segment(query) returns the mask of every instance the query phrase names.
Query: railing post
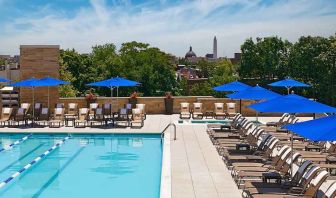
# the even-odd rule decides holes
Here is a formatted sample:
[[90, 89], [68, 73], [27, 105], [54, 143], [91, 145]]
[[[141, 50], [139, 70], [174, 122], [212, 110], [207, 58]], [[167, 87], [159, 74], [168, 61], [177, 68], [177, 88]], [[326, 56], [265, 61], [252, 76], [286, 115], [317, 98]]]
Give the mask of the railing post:
[[174, 128], [174, 142], [177, 138], [176, 137], [176, 125], [173, 123], [169, 123], [161, 133], [161, 137], [163, 137], [166, 130], [171, 126], [175, 127]]

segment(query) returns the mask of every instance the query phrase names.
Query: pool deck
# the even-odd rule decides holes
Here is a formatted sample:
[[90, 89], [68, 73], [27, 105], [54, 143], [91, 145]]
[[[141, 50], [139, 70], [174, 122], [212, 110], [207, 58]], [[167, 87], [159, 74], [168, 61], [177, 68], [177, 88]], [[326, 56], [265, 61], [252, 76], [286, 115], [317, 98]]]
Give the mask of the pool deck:
[[[173, 141], [173, 134], [171, 133], [171, 140], [170, 145], [171, 149], [171, 192], [172, 198], [222, 198], [226, 197], [235, 198], [241, 197], [241, 192], [232, 179], [229, 171], [217, 153], [206, 132], [206, 124], [194, 124], [192, 125], [184, 124], [182, 125], [177, 125], [177, 140]], [[130, 133], [159, 133], [170, 123], [179, 119], [177, 115], [148, 115], [143, 128], [137, 128], [133, 129], [127, 128], [112, 128], [107, 129], [95, 128], [72, 128], [74, 127], [48, 128], [0, 128], [0, 132], [27, 133], [31, 132], [42, 133]], [[280, 120], [278, 117], [260, 117], [259, 121], [263, 122]], [[301, 118], [302, 121], [311, 118]], [[256, 120], [252, 116], [250, 120]], [[168, 131], [173, 132], [172, 128]]]

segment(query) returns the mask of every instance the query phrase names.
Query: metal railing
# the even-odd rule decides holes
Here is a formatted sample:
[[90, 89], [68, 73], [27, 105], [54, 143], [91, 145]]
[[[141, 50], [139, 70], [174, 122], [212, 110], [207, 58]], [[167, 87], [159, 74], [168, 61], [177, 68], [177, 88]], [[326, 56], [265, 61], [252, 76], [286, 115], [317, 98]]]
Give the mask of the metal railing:
[[176, 125], [174, 123], [170, 123], [170, 125], [169, 123], [161, 133], [161, 137], [164, 137], [164, 135], [167, 129], [171, 126], [175, 127], [174, 128], [174, 140], [176, 140]]

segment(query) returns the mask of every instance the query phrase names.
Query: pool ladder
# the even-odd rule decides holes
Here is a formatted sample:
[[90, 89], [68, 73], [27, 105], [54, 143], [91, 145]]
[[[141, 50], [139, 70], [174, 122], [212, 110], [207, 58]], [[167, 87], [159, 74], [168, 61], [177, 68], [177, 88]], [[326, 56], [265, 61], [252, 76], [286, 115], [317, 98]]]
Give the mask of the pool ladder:
[[174, 128], [174, 140], [176, 140], [176, 125], [173, 123], [169, 123], [161, 133], [161, 137], [164, 137], [164, 135], [167, 130], [170, 126], [173, 126]]

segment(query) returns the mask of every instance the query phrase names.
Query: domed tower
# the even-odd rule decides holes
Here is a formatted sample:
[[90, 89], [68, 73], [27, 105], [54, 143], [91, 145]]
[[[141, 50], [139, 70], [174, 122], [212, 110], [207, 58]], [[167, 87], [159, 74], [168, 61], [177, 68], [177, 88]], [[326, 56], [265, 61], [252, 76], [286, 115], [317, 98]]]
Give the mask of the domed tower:
[[197, 57], [195, 53], [192, 51], [192, 47], [190, 45], [190, 49], [185, 55], [185, 57], [186, 59], [191, 58]]

